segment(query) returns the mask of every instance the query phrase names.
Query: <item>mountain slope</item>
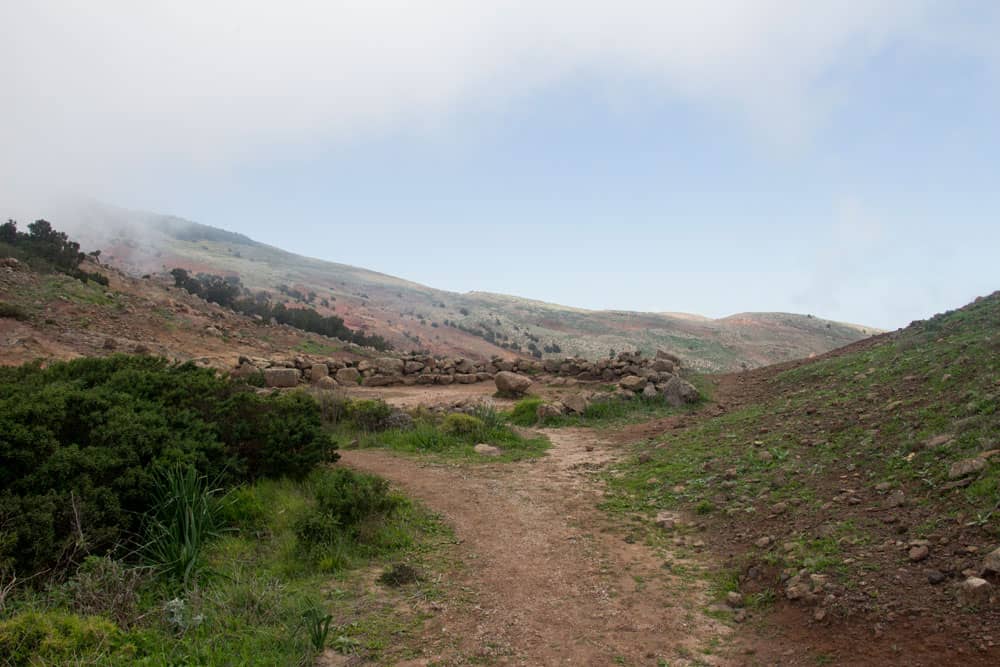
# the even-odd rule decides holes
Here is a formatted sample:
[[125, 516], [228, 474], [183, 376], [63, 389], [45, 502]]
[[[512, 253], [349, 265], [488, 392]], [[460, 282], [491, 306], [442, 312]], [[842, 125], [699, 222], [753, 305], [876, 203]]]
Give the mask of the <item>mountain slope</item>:
[[611, 351], [670, 349], [683, 356], [691, 367], [707, 371], [737, 370], [818, 354], [865, 337], [875, 330], [801, 315], [778, 313], [748, 313], [716, 320], [685, 314], [592, 311], [504, 295], [479, 292], [456, 294], [365, 269], [296, 255], [234, 233], [168, 216], [126, 210], [92, 202], [59, 210], [55, 225], [69, 228], [88, 247], [104, 249], [103, 259], [133, 275], [166, 272], [177, 266], [196, 272], [238, 275], [249, 289], [315, 296], [309, 304], [324, 314], [335, 312], [353, 329], [379, 334], [401, 349], [421, 348], [436, 353], [486, 357], [497, 354], [576, 355], [592, 358], [607, 356]]
[[[742, 593], [752, 620], [773, 605], [772, 626], [761, 626], [760, 664], [773, 664], [792, 647], [797, 655], [822, 654], [833, 664], [877, 664], [892, 645], [906, 652], [889, 656], [891, 664], [951, 664], [957, 646], [964, 646], [963, 664], [997, 664], [1000, 647], [994, 639], [1000, 612], [1000, 292], [963, 307], [829, 353], [822, 357], [712, 378], [716, 402], [696, 418], [674, 417], [623, 432], [622, 441], [639, 443], [632, 458], [610, 474], [609, 507], [652, 516], [663, 510], [697, 518], [697, 539], [720, 557], [719, 594]], [[831, 626], [824, 632], [807, 631], [818, 623]]]

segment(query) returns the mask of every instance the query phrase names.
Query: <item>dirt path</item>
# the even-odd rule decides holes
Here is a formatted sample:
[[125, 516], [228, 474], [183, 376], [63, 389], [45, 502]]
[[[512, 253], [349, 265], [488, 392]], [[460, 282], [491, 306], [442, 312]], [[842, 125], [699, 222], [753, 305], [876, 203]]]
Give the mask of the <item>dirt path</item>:
[[426, 661], [463, 664], [486, 658], [503, 665], [593, 665], [722, 664], [712, 650], [730, 630], [700, 613], [707, 601], [696, 576], [676, 577], [662, 567], [667, 555], [641, 544], [627, 542], [628, 528], [598, 508], [602, 487], [594, 472], [621, 452], [584, 429], [548, 430], [553, 446], [548, 456], [530, 463], [458, 466], [429, 463], [376, 450], [342, 451], [345, 464], [383, 476], [440, 514], [454, 527], [459, 542], [459, 555], [465, 566], [454, 575], [455, 590], [467, 591], [467, 599], [452, 602], [428, 624], [421, 645]]

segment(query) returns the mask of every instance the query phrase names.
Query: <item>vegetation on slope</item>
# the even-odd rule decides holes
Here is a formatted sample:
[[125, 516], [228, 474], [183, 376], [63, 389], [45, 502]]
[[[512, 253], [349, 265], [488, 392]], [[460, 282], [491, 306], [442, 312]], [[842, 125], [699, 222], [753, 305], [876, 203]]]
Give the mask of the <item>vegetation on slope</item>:
[[352, 330], [345, 325], [342, 318], [335, 316], [323, 316], [314, 309], [306, 307], [288, 307], [283, 303], [272, 303], [269, 294], [263, 291], [253, 294], [243, 286], [238, 276], [225, 277], [205, 274], [191, 275], [184, 269], [176, 268], [171, 271], [176, 286], [207, 300], [251, 317], [255, 316], [267, 321], [272, 319], [281, 324], [286, 324], [295, 328], [383, 350], [392, 348], [381, 336], [366, 334]]
[[[442, 531], [436, 521], [377, 478], [323, 465], [336, 459], [335, 444], [322, 422], [320, 406], [305, 392], [263, 393], [189, 364], [177, 365], [158, 358], [118, 356], [0, 369], [0, 650], [7, 664], [206, 664], [307, 664], [327, 646], [376, 658], [388, 648], [389, 637], [410, 631], [423, 619], [419, 612], [397, 614], [398, 604], [356, 607], [365, 592], [352, 568], [373, 564], [388, 566], [398, 558], [421, 563], [426, 537]], [[332, 574], [343, 580], [338, 587], [325, 586]]]
[[[66, 234], [55, 230], [47, 220], [38, 220], [28, 226], [29, 232], [18, 231], [16, 221], [9, 220], [0, 226], [0, 254], [17, 258], [26, 262], [39, 271], [64, 273], [85, 282], [89, 280], [107, 286], [109, 279], [97, 272], [88, 272], [78, 268], [87, 257], [80, 249], [79, 243], [70, 240]], [[99, 251], [94, 256], [99, 256]]]
[[958, 310], [939, 315], [875, 342], [786, 370], [766, 369], [730, 380], [729, 399], [744, 404], [726, 414], [667, 432], [639, 446], [636, 456], [611, 474], [609, 508], [651, 515], [662, 510], [691, 511], [729, 553], [743, 549], [743, 555], [730, 563], [735, 572], [726, 585], [774, 599], [773, 588], [786, 586], [801, 571], [833, 578], [822, 592], [833, 596], [830, 612], [878, 614], [904, 603], [913, 590], [920, 604], [951, 608], [956, 601], [948, 580], [960, 581], [981, 566], [977, 556], [995, 548], [1000, 540], [1000, 458], [991, 453], [1000, 446], [1000, 292]]

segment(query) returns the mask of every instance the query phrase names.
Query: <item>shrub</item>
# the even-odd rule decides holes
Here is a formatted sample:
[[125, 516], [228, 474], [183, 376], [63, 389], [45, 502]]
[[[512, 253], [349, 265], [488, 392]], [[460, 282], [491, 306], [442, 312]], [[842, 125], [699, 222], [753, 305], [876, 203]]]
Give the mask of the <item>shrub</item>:
[[0, 622], [0, 655], [4, 656], [5, 664], [20, 666], [47, 664], [80, 664], [85, 656], [92, 661], [102, 655], [106, 656], [118, 652], [123, 646], [121, 631], [110, 621], [97, 617], [83, 617], [61, 612], [41, 612], [29, 611]]
[[0, 566], [31, 574], [81, 554], [103, 554], [129, 541], [140, 530], [142, 514], [154, 506], [155, 468], [185, 465], [226, 485], [264, 476], [303, 477], [320, 462], [336, 459], [335, 445], [322, 427], [318, 405], [302, 392], [263, 396], [191, 364], [178, 365], [155, 357], [119, 355], [105, 358], [86, 358], [42, 368], [35, 363], [16, 368], [0, 368], [0, 525], [4, 526], [5, 539], [0, 540]]
[[139, 589], [149, 574], [147, 569], [129, 566], [119, 561], [104, 557], [91, 556], [85, 559], [75, 574], [65, 585], [73, 610], [81, 614], [91, 616], [104, 616], [114, 621], [118, 626], [128, 628], [138, 617]]
[[463, 436], [469, 436], [484, 431], [484, 422], [475, 416], [459, 413], [453, 413], [446, 416], [442, 423], [441, 429], [446, 435]]
[[25, 309], [15, 304], [0, 302], [0, 318], [7, 318], [22, 321], [28, 319], [28, 314]]
[[386, 403], [379, 399], [363, 399], [350, 402], [347, 407], [347, 417], [357, 427], [367, 431], [375, 431], [384, 429], [384, 423], [392, 413], [392, 408]]
[[517, 402], [511, 412], [509, 418], [512, 423], [523, 426], [531, 426], [537, 423], [537, 411], [543, 402], [541, 398], [533, 397], [528, 397]]
[[316, 471], [309, 481], [316, 503], [295, 521], [294, 528], [301, 550], [324, 570], [336, 570], [349, 566], [355, 554], [402, 546], [400, 539], [405, 542], [410, 538], [396, 534], [387, 520], [407, 504], [403, 498], [390, 492], [387, 481], [377, 477], [340, 468]]
[[483, 423], [485, 429], [489, 430], [502, 429], [505, 425], [505, 417], [497, 408], [495, 403], [491, 400], [486, 400], [477, 404], [473, 409], [473, 415]]

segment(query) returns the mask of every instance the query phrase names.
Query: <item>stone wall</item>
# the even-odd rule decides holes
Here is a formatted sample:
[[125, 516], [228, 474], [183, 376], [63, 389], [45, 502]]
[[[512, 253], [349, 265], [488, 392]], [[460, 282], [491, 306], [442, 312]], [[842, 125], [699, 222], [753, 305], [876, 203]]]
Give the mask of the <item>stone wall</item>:
[[575, 358], [536, 360], [532, 359], [507, 360], [496, 357], [488, 361], [414, 354], [397, 357], [388, 356], [354, 361], [326, 360], [303, 356], [280, 360], [241, 357], [233, 376], [246, 377], [264, 371], [268, 386], [290, 387], [291, 372], [270, 369], [293, 369], [298, 372], [298, 380], [329, 386], [368, 386], [469, 384], [492, 381], [499, 371], [509, 371], [533, 377], [539, 380], [567, 384], [576, 382], [635, 383], [631, 378], [638, 378], [649, 383], [665, 383], [680, 367], [680, 358], [661, 350], [654, 358], [644, 358], [640, 352], [623, 352], [615, 358], [595, 361]]

